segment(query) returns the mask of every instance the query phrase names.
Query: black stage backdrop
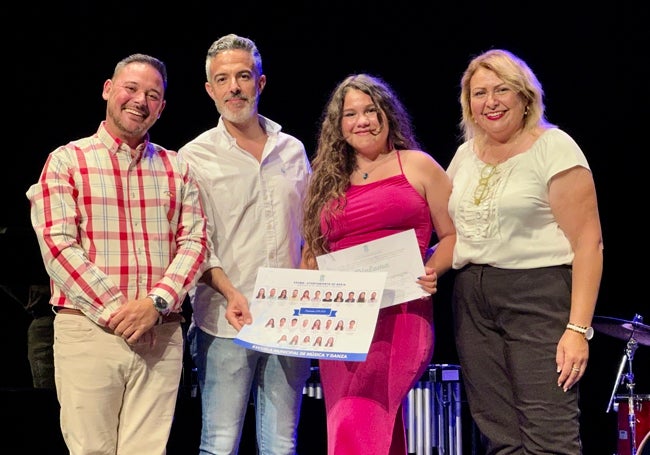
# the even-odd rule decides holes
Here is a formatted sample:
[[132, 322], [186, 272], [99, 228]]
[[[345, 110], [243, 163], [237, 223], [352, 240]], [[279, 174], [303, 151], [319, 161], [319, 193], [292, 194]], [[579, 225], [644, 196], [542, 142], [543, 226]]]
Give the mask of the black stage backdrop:
[[[94, 133], [106, 113], [101, 88], [118, 60], [136, 51], [153, 54], [168, 63], [169, 81], [166, 110], [151, 131], [152, 140], [173, 150], [216, 123], [217, 112], [205, 91], [204, 56], [211, 42], [230, 31], [254, 39], [261, 51], [268, 81], [260, 103], [260, 111], [304, 142], [311, 156], [314, 150], [321, 111], [333, 86], [351, 72], [378, 74], [392, 84], [411, 113], [417, 133], [425, 150], [446, 167], [459, 141], [459, 79], [470, 57], [495, 46], [509, 49], [527, 61], [544, 85], [548, 118], [572, 135], [587, 155], [596, 180], [605, 246], [605, 268], [596, 315], [631, 320], [637, 312], [650, 321], [642, 264], [647, 253], [644, 208], [648, 194], [647, 167], [640, 162], [648, 147], [644, 139], [632, 142], [632, 136], [644, 136], [647, 123], [647, 71], [641, 44], [650, 42], [639, 6], [629, 7], [625, 1], [596, 6], [593, 2], [567, 10], [565, 5], [454, 2], [455, 6], [437, 2], [425, 7], [409, 1], [343, 2], [182, 2], [166, 8], [162, 2], [73, 2], [15, 5], [14, 12], [3, 12], [4, 72], [10, 76], [3, 92], [5, 149], [0, 220], [0, 297], [5, 310], [3, 344], [6, 356], [0, 386], [9, 389], [29, 388], [32, 383], [25, 352], [28, 316], [23, 308], [30, 285], [48, 283], [30, 224], [26, 189], [37, 179], [48, 153], [66, 141]], [[585, 454], [611, 454], [616, 451], [617, 413], [606, 411], [626, 344], [620, 338], [599, 332], [591, 343], [590, 364], [581, 384]], [[436, 345], [432, 363], [456, 363], [449, 309], [451, 275], [445, 276], [436, 299]], [[649, 346], [640, 345], [632, 361], [636, 394], [650, 394]], [[321, 432], [322, 420], [313, 421]], [[308, 429], [300, 437], [308, 440]], [[196, 442], [188, 442], [191, 453]], [[627, 393], [624, 386], [616, 394]]]

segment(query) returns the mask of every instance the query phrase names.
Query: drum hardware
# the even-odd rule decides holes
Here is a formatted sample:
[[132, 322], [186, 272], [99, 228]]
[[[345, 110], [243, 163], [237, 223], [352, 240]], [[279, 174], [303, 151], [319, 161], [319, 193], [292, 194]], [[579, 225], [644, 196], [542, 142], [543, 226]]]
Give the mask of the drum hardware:
[[459, 455], [466, 453], [463, 449], [462, 421], [461, 417], [462, 407], [460, 366], [447, 364], [430, 364], [420, 379], [409, 392], [403, 403], [407, 441], [407, 450], [409, 454], [422, 455]]
[[[627, 403], [628, 413], [627, 424], [629, 428], [630, 455], [637, 455], [636, 433], [637, 427], [637, 420], [635, 410], [637, 397], [634, 393], [634, 385], [633, 362], [634, 354], [639, 344], [646, 345], [650, 345], [650, 327], [643, 324], [643, 317], [636, 313], [633, 320], [629, 321], [613, 318], [595, 316], [592, 325], [595, 330], [614, 337], [627, 341], [623, 356], [620, 363], [614, 385], [606, 411], [607, 413], [611, 410], [616, 394], [617, 389], [624, 383], [628, 392], [627, 397]], [[626, 364], [627, 366], [627, 373], [623, 374]], [[626, 455], [620, 453], [617, 455]]]
[[641, 455], [649, 455], [650, 453], [650, 430], [643, 439], [641, 443], [638, 447], [638, 454]]
[[608, 317], [594, 316], [592, 326], [595, 330], [622, 340], [627, 341], [633, 338], [640, 345], [650, 346], [650, 326], [643, 324], [643, 316], [636, 314], [633, 320], [631, 321]]
[[[635, 427], [636, 437], [637, 455], [650, 455], [650, 448], [647, 444], [647, 440], [650, 439], [650, 395], [636, 394], [634, 398]], [[629, 424], [628, 420], [629, 410], [629, 396], [625, 395], [617, 395], [613, 408], [617, 413], [617, 426], [618, 430], [617, 455], [627, 455], [631, 453], [631, 440], [629, 432]]]

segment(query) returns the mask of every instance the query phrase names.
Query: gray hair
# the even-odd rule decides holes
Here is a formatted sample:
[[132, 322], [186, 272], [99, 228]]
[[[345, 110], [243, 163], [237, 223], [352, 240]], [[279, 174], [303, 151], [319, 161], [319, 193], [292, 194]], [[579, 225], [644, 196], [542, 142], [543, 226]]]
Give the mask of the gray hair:
[[210, 78], [210, 61], [220, 53], [231, 50], [240, 49], [249, 52], [252, 56], [254, 60], [254, 68], [257, 78], [263, 74], [261, 55], [254, 41], [248, 38], [239, 36], [235, 34], [229, 34], [220, 38], [211, 45], [208, 51], [206, 59], [206, 76], [209, 82]]
[[166, 91], [167, 87], [167, 71], [165, 63], [155, 57], [145, 54], [137, 53], [129, 56], [119, 61], [116, 65], [113, 74], [113, 78], [126, 66], [132, 63], [142, 63], [150, 65], [159, 72], [163, 80], [163, 86]]

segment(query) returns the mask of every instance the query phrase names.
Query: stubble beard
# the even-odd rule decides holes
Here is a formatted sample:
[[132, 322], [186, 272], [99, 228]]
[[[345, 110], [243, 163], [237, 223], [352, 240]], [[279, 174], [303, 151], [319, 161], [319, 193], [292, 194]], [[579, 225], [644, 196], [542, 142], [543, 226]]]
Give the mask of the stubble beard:
[[246, 106], [242, 109], [237, 111], [233, 111], [229, 109], [225, 102], [221, 107], [219, 103], [215, 103], [218, 111], [223, 118], [228, 121], [236, 124], [245, 122], [255, 115], [257, 102], [257, 97], [251, 101], [250, 99], [246, 100]]
[[113, 122], [124, 136], [130, 138], [135, 138], [139, 139], [145, 136], [152, 125], [147, 122], [147, 118], [143, 119], [142, 123], [128, 122], [137, 125], [134, 127], [129, 127], [122, 119], [120, 115], [122, 111], [120, 110], [117, 114], [113, 109], [109, 109], [108, 112], [109, 117], [111, 118]]

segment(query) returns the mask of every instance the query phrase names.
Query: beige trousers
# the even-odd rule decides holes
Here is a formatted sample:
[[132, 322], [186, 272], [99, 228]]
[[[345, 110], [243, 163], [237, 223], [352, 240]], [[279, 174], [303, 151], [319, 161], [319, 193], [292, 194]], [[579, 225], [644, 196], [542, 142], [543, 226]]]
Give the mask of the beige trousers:
[[121, 338], [100, 327], [84, 316], [68, 314], [57, 314], [54, 323], [54, 361], [57, 395], [60, 406], [60, 424], [63, 436], [71, 455], [103, 454], [110, 455], [164, 455], [171, 428], [181, 376], [183, 356], [183, 333], [179, 322], [164, 324], [154, 327], [156, 340], [153, 347], [144, 342], [131, 347]]

